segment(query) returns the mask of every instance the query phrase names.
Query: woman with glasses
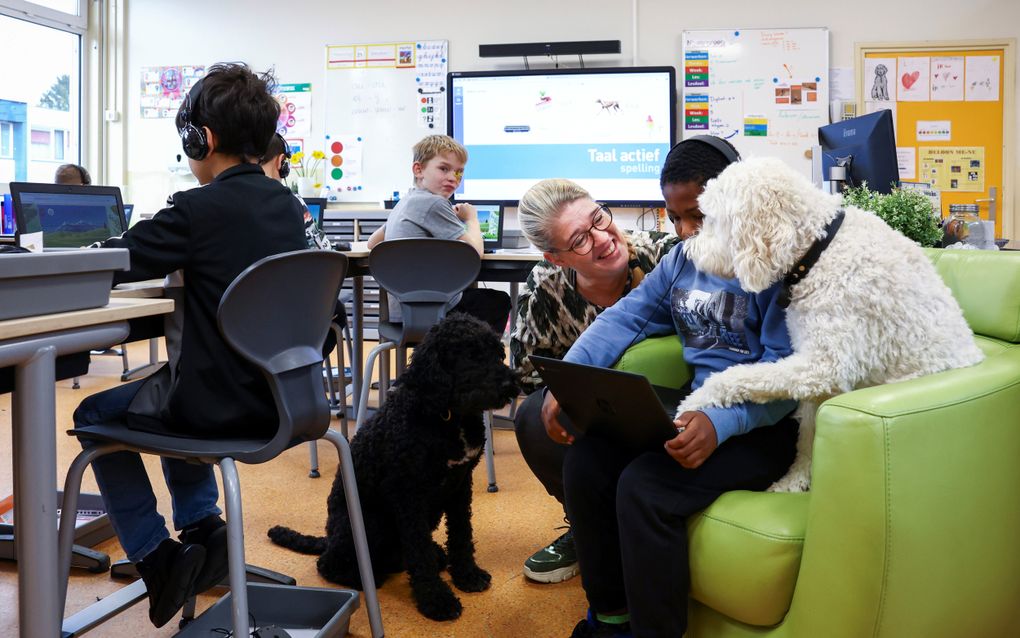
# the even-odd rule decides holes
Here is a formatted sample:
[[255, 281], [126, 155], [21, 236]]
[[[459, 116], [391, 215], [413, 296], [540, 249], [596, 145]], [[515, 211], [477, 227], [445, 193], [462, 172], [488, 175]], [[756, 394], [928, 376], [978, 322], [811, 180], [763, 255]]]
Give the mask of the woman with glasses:
[[[533, 354], [561, 359], [578, 337], [600, 313], [636, 287], [679, 240], [676, 235], [653, 232], [624, 232], [614, 223], [612, 210], [593, 201], [589, 193], [571, 180], [547, 179], [536, 184], [519, 200], [518, 217], [522, 231], [532, 244], [543, 251], [545, 260], [535, 266], [518, 301], [518, 320], [510, 344], [519, 386], [529, 394], [516, 413], [515, 428], [522, 453], [530, 467], [550, 494], [563, 504], [562, 464], [566, 447], [550, 441], [541, 420], [542, 382], [527, 357]], [[561, 582], [578, 574], [578, 568], [571, 530], [567, 530], [552, 543], [536, 552], [525, 561], [524, 572], [529, 579], [546, 583]]]
[[[555, 395], [546, 392], [540, 416], [549, 441], [564, 444], [561, 477], [565, 509], [570, 519], [588, 612], [575, 626], [570, 638], [629, 638], [633, 636], [683, 636], [686, 631], [690, 576], [687, 520], [728, 490], [764, 490], [786, 472], [795, 455], [798, 427], [790, 415], [797, 403], [781, 400], [766, 404], [740, 403], [675, 414], [676, 435], [661, 446], [636, 451], [596, 432], [575, 439], [563, 420]], [[757, 294], [742, 290], [738, 281], [700, 273], [678, 245], [646, 276], [640, 286], [598, 315], [562, 358], [568, 362], [607, 367], [613, 365], [630, 345], [648, 336], [677, 334], [683, 343], [682, 361], [692, 370], [691, 388], [696, 389], [712, 374], [738, 364], [776, 361], [792, 351], [782, 306], [778, 303], [779, 283]], [[683, 240], [699, 230], [702, 216], [698, 198], [707, 182], [740, 156], [720, 138], [698, 136], [677, 144], [667, 155], [660, 179], [667, 210]], [[607, 247], [601, 254], [613, 256]]]

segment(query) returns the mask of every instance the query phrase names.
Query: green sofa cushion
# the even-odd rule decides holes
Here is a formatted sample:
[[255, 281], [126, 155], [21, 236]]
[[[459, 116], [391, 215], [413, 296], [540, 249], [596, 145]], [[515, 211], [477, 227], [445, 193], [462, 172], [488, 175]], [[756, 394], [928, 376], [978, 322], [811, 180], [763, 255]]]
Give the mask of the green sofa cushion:
[[692, 377], [690, 370], [683, 358], [683, 347], [679, 336], [672, 335], [661, 337], [652, 337], [645, 339], [630, 347], [621, 357], [614, 368], [643, 375], [654, 385], [675, 389], [681, 389]]
[[936, 269], [960, 305], [968, 324], [975, 333], [1014, 343], [1020, 342], [1020, 252], [926, 249], [926, 253], [935, 265]]
[[726, 493], [688, 523], [691, 582], [691, 597], [718, 612], [744, 623], [757, 626], [771, 626], [781, 622], [790, 607], [799, 571], [807, 521], [809, 493], [765, 493], [736, 491]]

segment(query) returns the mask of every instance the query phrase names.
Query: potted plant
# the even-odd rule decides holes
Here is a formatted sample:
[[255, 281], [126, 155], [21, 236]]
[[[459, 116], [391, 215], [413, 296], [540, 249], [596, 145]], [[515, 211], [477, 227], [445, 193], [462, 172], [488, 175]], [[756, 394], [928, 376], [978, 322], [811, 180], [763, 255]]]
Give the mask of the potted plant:
[[911, 190], [896, 188], [889, 194], [882, 194], [869, 190], [866, 183], [859, 187], [848, 188], [843, 194], [844, 205], [851, 205], [873, 212], [894, 229], [924, 247], [938, 246], [944, 233], [940, 226], [941, 219], [928, 198], [921, 193]]
[[318, 180], [319, 169], [326, 155], [320, 150], [314, 150], [311, 155], [311, 161], [307, 163], [304, 151], [299, 151], [293, 154], [290, 159], [294, 179], [290, 187], [301, 196], [316, 197], [323, 184]]

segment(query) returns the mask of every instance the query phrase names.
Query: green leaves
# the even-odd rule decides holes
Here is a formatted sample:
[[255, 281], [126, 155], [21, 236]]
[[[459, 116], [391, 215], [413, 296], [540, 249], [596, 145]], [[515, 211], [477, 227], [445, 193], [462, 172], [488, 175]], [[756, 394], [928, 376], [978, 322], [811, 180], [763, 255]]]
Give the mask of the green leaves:
[[940, 242], [943, 233], [940, 224], [940, 216], [934, 211], [930, 200], [922, 194], [911, 190], [894, 189], [890, 194], [885, 195], [868, 190], [866, 184], [860, 187], [848, 188], [843, 194], [844, 205], [850, 205], [873, 212], [882, 219], [891, 227], [922, 246], [934, 246]]

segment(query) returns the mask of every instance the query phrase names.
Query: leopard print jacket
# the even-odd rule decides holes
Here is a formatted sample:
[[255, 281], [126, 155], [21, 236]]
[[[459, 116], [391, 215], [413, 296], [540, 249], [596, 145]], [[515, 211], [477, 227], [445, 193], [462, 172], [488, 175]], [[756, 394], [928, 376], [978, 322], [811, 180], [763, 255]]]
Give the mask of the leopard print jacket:
[[[576, 271], [559, 267], [542, 260], [531, 271], [524, 289], [518, 299], [518, 315], [515, 329], [511, 337], [510, 346], [517, 381], [523, 391], [529, 393], [543, 386], [542, 380], [527, 358], [532, 354], [559, 359], [563, 357], [579, 336], [605, 308], [588, 301], [576, 290]], [[644, 273], [649, 273], [680, 239], [676, 235], [656, 232], [633, 232], [627, 234], [631, 249]]]

